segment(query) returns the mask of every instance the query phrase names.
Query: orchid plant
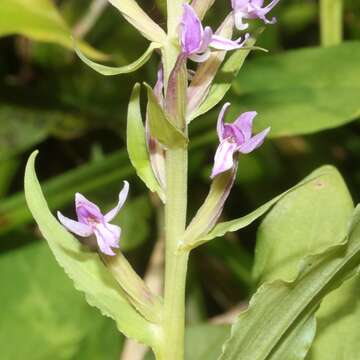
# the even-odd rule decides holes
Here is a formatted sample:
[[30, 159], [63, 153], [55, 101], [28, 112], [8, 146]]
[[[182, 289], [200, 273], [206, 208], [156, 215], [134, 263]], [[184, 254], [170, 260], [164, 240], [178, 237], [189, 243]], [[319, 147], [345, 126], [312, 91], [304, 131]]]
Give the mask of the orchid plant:
[[[98, 206], [79, 193], [75, 194], [76, 222], [59, 212], [56, 219], [49, 211], [34, 170], [35, 153], [31, 156], [26, 169], [25, 190], [28, 204], [32, 213], [57, 260], [74, 282], [77, 289], [84, 292], [90, 305], [98, 307], [103, 314], [115, 320], [119, 330], [127, 336], [149, 346], [159, 360], [184, 360], [185, 298], [187, 267], [191, 250], [227, 232], [236, 231], [250, 223], [268, 211], [284, 194], [272, 200], [244, 218], [218, 223], [225, 203], [231, 191], [242, 158], [261, 146], [271, 131], [269, 126], [253, 136], [253, 125], [257, 115], [256, 108], [235, 116], [235, 121], [229, 123], [225, 118], [231, 103], [225, 103], [214, 121], [214, 130], [218, 135], [218, 147], [213, 149], [214, 161], [209, 178], [211, 182], [209, 194], [192, 220], [187, 225], [188, 171], [189, 125], [201, 115], [208, 112], [221, 102], [231, 85], [218, 82], [217, 77], [223, 69], [230, 69], [232, 77], [236, 76], [250, 51], [254, 50], [259, 31], [250, 31], [249, 23], [257, 19], [266, 25], [275, 23], [277, 19], [266, 17], [280, 0], [273, 0], [267, 4], [262, 0], [230, 0], [221, 4], [229, 7], [229, 13], [215, 32], [201, 22], [215, 0], [194, 0], [190, 3], [183, 0], [168, 0], [167, 15], [167, 32], [148, 16], [134, 0], [108, 0], [131, 25], [150, 41], [149, 47], [140, 58], [127, 66], [113, 67], [96, 63], [87, 57], [75, 46], [79, 57], [95, 71], [108, 76], [137, 71], [155, 52], [160, 62], [156, 84], [135, 84], [129, 103], [127, 125], [127, 147], [129, 158], [139, 177], [151, 192], [156, 193], [161, 200], [165, 211], [165, 277], [163, 295], [155, 294], [136, 273], [122, 253], [120, 227], [110, 223], [124, 206], [129, 190], [129, 183], [125, 180], [116, 207], [103, 215]], [[309, 297], [315, 302], [304, 302], [296, 309], [289, 311], [270, 307], [281, 302], [284, 309], [306, 289], [315, 271], [323, 270], [323, 276], [330, 278], [327, 266], [320, 258], [313, 258], [305, 266], [307, 273], [292, 287], [286, 282], [261, 288], [252, 302], [252, 308], [242, 316], [242, 323], [234, 325], [231, 335], [223, 347], [221, 359], [270, 359], [271, 352], [279, 355], [273, 359], [301, 359], [297, 357], [282, 357], [281, 353], [287, 345], [294, 348], [294, 336], [309, 324], [305, 321], [293, 327], [291, 320], [315, 307], [329, 288], [312, 286]], [[330, 170], [324, 169], [311, 175], [296, 187], [316, 181]], [[147, 105], [145, 111], [140, 108], [141, 87], [147, 91]], [[96, 243], [93, 247], [73, 237], [71, 233], [83, 238], [96, 237]], [[263, 317], [272, 327], [271, 335], [266, 334], [266, 328], [257, 327]], [[268, 305], [269, 312], [252, 311], [261, 300]], [[318, 292], [322, 294], [317, 303], [314, 299]], [[300, 343], [301, 351], [305, 351], [304, 343]], [[351, 243], [347, 250], [351, 258]]]

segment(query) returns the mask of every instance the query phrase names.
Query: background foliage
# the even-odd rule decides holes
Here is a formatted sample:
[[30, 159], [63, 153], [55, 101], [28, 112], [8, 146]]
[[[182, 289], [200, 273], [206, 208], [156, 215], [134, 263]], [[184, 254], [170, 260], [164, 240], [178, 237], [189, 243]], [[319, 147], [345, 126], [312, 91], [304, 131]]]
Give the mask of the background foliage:
[[[140, 274], [145, 274], [156, 239], [157, 223], [162, 220], [156, 199], [148, 194], [132, 168], [125, 150], [126, 110], [132, 87], [137, 80], [154, 84], [157, 65], [156, 55], [138, 72], [118, 77], [102, 77], [81, 63], [71, 50], [71, 32], [82, 33], [82, 21], [87, 14], [91, 0], [66, 0], [53, 2], [49, 0], [1, 0], [0, 5], [0, 267], [1, 294], [0, 347], [1, 359], [118, 359], [124, 342], [114, 323], [89, 306], [58, 265], [34, 225], [23, 196], [23, 178], [25, 162], [33, 148], [40, 149], [37, 170], [52, 211], [59, 209], [71, 215], [75, 191], [82, 192], [105, 208], [111, 208], [124, 178], [131, 182], [131, 197], [119, 218], [123, 231], [122, 248]], [[356, 165], [360, 159], [360, 96], [360, 4], [354, 1], [345, 2], [345, 43], [329, 48], [320, 48], [318, 4], [315, 0], [302, 1], [288, 0], [277, 8], [278, 24], [267, 28], [258, 41], [258, 45], [269, 49], [271, 54], [251, 53], [227, 96], [233, 105], [229, 118], [240, 111], [256, 109], [259, 113], [256, 123], [257, 128], [272, 126], [271, 138], [262, 149], [241, 159], [236, 184], [226, 206], [223, 221], [248, 213], [296, 183], [322, 164], [332, 164], [340, 171], [348, 186], [335, 169], [319, 188], [309, 186], [289, 194], [278, 203], [259, 226], [259, 222], [239, 232], [211, 242], [192, 253], [187, 296], [187, 360], [217, 359], [230, 330], [227, 324], [246, 304], [258, 285], [266, 280], [294, 280], [298, 271], [300, 259], [340, 242], [354, 204], [359, 202], [360, 170]], [[359, 281], [354, 277], [326, 298], [317, 313], [318, 331], [307, 359], [356, 359], [359, 352]], [[84, 35], [82, 50], [97, 60], [109, 60], [120, 65], [131, 62], [145, 50], [145, 42], [119, 15], [114, 8], [107, 6], [93, 25]], [[195, 213], [207, 193], [210, 169], [216, 144], [216, 110], [191, 122], [190, 183], [190, 216]], [[144, 1], [142, 5], [163, 26], [163, 1]], [[210, 23], [216, 25], [228, 10], [219, 0], [206, 18]], [[311, 333], [314, 323], [306, 322], [307, 334]], [[305, 353], [300, 351], [293, 359], [304, 359]], [[313, 340], [307, 337], [300, 350]]]

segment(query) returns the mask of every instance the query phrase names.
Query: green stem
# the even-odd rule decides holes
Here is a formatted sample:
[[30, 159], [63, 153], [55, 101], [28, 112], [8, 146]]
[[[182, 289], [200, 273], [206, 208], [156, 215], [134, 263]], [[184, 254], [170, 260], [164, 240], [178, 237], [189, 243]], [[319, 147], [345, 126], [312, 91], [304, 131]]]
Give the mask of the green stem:
[[185, 317], [185, 290], [188, 255], [187, 251], [179, 250], [179, 245], [185, 232], [187, 200], [187, 158], [188, 154], [187, 149], [177, 148], [168, 150], [166, 156], [167, 192], [165, 211], [166, 252], [165, 257], [166, 262], [165, 279], [163, 324], [164, 336], [162, 350], [161, 359], [183, 360], [184, 356], [184, 339]]
[[336, 45], [341, 43], [343, 39], [343, 0], [320, 0], [320, 15], [321, 37], [321, 44], [326, 47]]

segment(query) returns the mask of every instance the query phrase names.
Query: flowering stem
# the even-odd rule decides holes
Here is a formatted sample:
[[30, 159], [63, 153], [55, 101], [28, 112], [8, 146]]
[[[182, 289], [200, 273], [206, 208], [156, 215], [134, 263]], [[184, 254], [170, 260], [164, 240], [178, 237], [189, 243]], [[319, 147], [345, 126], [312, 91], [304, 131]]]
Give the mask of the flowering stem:
[[343, 0], [321, 0], [320, 3], [321, 42], [324, 47], [336, 45], [341, 43], [343, 38]]
[[179, 244], [182, 240], [185, 228], [186, 218], [187, 196], [187, 149], [178, 148], [168, 150], [166, 156], [167, 192], [167, 200], [165, 210], [166, 256], [165, 254], [166, 266], [165, 277], [163, 329], [164, 329], [164, 339], [161, 359], [183, 360], [184, 354], [185, 301], [185, 288], [188, 256], [188, 252], [183, 250], [179, 250]]

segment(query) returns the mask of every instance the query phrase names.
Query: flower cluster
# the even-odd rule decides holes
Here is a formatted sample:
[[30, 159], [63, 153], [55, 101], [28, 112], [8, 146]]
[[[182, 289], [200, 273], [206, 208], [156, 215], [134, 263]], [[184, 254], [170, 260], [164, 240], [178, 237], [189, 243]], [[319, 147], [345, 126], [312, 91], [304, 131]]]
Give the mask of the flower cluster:
[[[181, 23], [181, 43], [183, 55], [192, 60], [198, 62], [205, 62], [209, 57], [212, 49], [229, 51], [238, 49], [244, 47], [250, 34], [245, 34], [243, 38], [239, 37], [236, 41], [216, 35], [209, 26], [203, 27], [202, 23], [192, 6], [185, 4], [183, 6], [183, 15]], [[269, 21], [266, 16], [280, 0], [274, 0], [266, 6], [264, 6], [264, 0], [231, 0], [233, 10], [235, 26], [238, 30], [242, 31], [247, 29], [249, 25], [243, 22], [244, 19], [254, 19], [258, 18], [262, 20], [267, 24], [272, 24], [276, 22], [276, 17]]]
[[[250, 26], [245, 20], [254, 19], [259, 19], [268, 24], [276, 23], [276, 18], [267, 19], [267, 14], [277, 5], [280, 0], [272, 0], [268, 5], [264, 6], [264, 0], [231, 0], [232, 11], [220, 28], [215, 32], [208, 26], [204, 27], [194, 7], [188, 4], [183, 4], [183, 12], [180, 25], [179, 43], [181, 48], [177, 64], [173, 70], [172, 75], [181, 69], [188, 59], [201, 63], [208, 60], [212, 50], [225, 52], [244, 48], [250, 35], [246, 33], [235, 40], [222, 36], [222, 31], [224, 24], [232, 31], [234, 27], [242, 32]], [[234, 182], [239, 154], [248, 154], [262, 145], [271, 128], [266, 129], [254, 136], [252, 135], [253, 121], [257, 114], [255, 111], [244, 112], [232, 124], [224, 122], [226, 112], [230, 105], [226, 102], [219, 115], [217, 125], [219, 144], [215, 154], [214, 163], [211, 175], [212, 180], [222, 173], [230, 171], [229, 183], [224, 189], [211, 222], [213, 224], [221, 212], [222, 207]], [[77, 221], [71, 220], [58, 212], [58, 219], [68, 230], [81, 237], [95, 236], [100, 252], [110, 256], [116, 255], [113, 249], [119, 248], [121, 230], [119, 226], [110, 224], [122, 207], [128, 195], [129, 184], [125, 181], [116, 207], [104, 215], [96, 204], [92, 203], [79, 193], [75, 194], [75, 202]], [[142, 12], [142, 20], [128, 16], [128, 6], [120, 2], [115, 5], [123, 12], [126, 19], [131, 23], [146, 37], [152, 42], [146, 53], [137, 61], [127, 67], [113, 68], [97, 64], [79, 55], [87, 64], [97, 71], [105, 75], [112, 75], [128, 72], [132, 69], [136, 69], [146, 62], [154, 49], [161, 47], [161, 42], [166, 40], [166, 33]], [[166, 190], [166, 174], [165, 167], [166, 147], [155, 137], [151, 135], [147, 118], [145, 129], [145, 135], [151, 171], [162, 189]], [[175, 104], [177, 85], [173, 83], [164, 88], [164, 71], [161, 63], [158, 71], [157, 82], [153, 90], [158, 105], [168, 111], [170, 97]], [[195, 99], [197, 105], [204, 99], [201, 92]], [[216, 76], [216, 68], [213, 75], [208, 77], [212, 79]], [[204, 91], [205, 97], [209, 88], [205, 86]], [[177, 76], [172, 76], [174, 82]]]

